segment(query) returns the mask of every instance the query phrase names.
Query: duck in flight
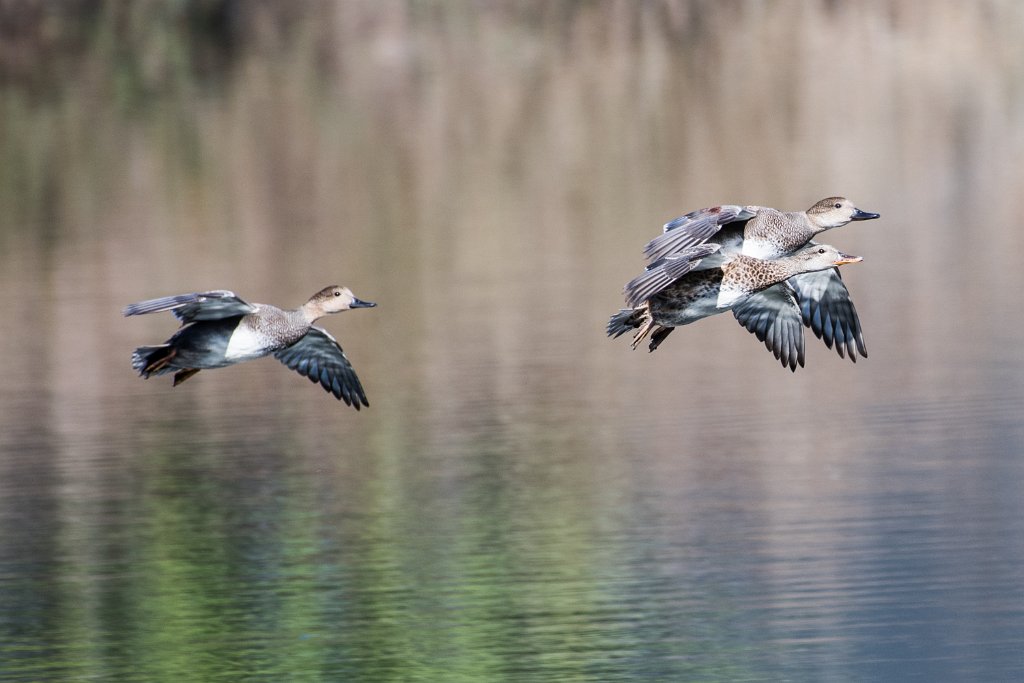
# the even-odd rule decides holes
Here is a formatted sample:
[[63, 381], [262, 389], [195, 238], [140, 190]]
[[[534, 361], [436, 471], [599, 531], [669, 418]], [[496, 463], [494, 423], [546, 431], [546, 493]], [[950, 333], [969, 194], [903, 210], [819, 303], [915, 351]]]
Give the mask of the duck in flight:
[[[635, 329], [632, 345], [634, 349], [649, 334], [651, 351], [655, 350], [673, 329], [730, 309], [743, 326], [756, 335], [783, 365], [793, 370], [804, 364], [803, 321], [792, 279], [802, 274], [829, 270], [841, 265], [862, 261], [861, 257], [848, 255], [829, 245], [811, 244], [791, 255], [773, 259], [761, 259], [736, 253], [719, 267], [693, 270], [633, 308], [622, 309], [610, 319], [606, 330], [609, 336], [616, 337]], [[718, 253], [717, 245], [704, 245], [705, 258]]]
[[369, 405], [363, 388], [351, 364], [338, 343], [327, 331], [312, 324], [322, 316], [351, 309], [373, 307], [377, 304], [356, 298], [348, 288], [335, 285], [322, 289], [297, 309], [284, 310], [271, 305], [246, 302], [231, 291], [217, 290], [169, 296], [131, 304], [122, 311], [126, 317], [170, 310], [183, 324], [164, 344], [138, 347], [132, 355], [132, 366], [144, 378], [174, 371], [174, 387], [204, 369], [219, 368], [270, 355], [354, 408]]
[[[812, 238], [820, 233], [849, 223], [879, 218], [879, 214], [860, 210], [845, 197], [830, 197], [818, 201], [806, 211], [784, 212], [767, 207], [728, 205], [715, 206], [688, 213], [665, 224], [663, 234], [650, 241], [643, 251], [650, 261], [644, 273], [630, 281], [624, 289], [627, 304], [634, 309], [693, 270], [717, 269], [736, 254], [771, 259], [791, 254], [805, 245], [813, 245]], [[803, 322], [830, 348], [834, 346], [841, 358], [847, 355], [856, 363], [857, 355], [868, 357], [857, 311], [836, 268], [796, 275], [790, 282]], [[779, 300], [763, 300], [759, 302], [768, 313], [778, 310]], [[745, 308], [754, 311], [760, 297], [756, 297]]]

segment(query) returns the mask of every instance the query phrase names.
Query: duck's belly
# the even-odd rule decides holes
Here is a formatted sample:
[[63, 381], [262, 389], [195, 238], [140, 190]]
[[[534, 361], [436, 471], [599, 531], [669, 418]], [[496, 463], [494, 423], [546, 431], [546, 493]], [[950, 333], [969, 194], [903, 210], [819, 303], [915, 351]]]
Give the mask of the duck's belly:
[[231, 364], [261, 357], [268, 354], [272, 349], [268, 348], [267, 339], [256, 330], [244, 324], [239, 324], [231, 334], [224, 352], [224, 358], [225, 364]]
[[[214, 321], [198, 321], [183, 328], [168, 341], [176, 347], [176, 354], [171, 363], [172, 367], [185, 369], [192, 368], [209, 369], [222, 367], [257, 356], [248, 355], [253, 352], [251, 336], [238, 335], [240, 319], [236, 317]], [[229, 346], [232, 352], [235, 357], [229, 359]]]
[[654, 321], [662, 326], [676, 327], [688, 324], [724, 311], [716, 307], [722, 279], [722, 269], [709, 270], [693, 272], [649, 300], [650, 312]]

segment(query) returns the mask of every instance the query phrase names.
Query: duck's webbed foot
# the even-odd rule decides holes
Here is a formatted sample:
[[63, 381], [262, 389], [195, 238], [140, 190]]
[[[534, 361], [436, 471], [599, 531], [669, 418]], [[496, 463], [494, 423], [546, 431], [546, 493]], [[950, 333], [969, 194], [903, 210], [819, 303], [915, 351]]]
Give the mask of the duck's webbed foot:
[[182, 369], [175, 373], [174, 377], [173, 386], [176, 386], [199, 372], [199, 368]]
[[649, 352], [656, 350], [659, 346], [675, 328], [673, 327], [660, 327], [651, 334], [651, 340], [649, 344]]

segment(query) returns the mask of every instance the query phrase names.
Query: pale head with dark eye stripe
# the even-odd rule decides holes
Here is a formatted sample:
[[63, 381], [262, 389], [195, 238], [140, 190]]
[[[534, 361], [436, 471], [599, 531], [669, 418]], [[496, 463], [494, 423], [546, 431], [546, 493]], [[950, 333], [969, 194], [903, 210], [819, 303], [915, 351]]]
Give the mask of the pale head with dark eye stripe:
[[309, 301], [301, 307], [308, 321], [312, 322], [326, 315], [340, 312], [356, 308], [376, 307], [376, 303], [366, 301], [356, 298], [349, 288], [334, 285], [325, 288], [311, 297]]

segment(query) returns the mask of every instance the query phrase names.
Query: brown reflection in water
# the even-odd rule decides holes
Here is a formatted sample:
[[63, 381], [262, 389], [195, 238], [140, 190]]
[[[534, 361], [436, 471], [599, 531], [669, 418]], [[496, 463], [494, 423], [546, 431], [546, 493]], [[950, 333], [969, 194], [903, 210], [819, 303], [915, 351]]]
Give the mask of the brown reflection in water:
[[[116, 309], [128, 300], [186, 289], [228, 286], [253, 299], [289, 305], [334, 280], [383, 305], [375, 314], [345, 316], [335, 324], [384, 402], [416, 394], [438, 409], [431, 422], [443, 422], [478, 393], [515, 405], [533, 395], [563, 401], [567, 390], [673, 414], [679, 386], [649, 378], [678, 376], [696, 384], [715, 384], [725, 371], [751, 389], [798, 398], [814, 390], [801, 378], [784, 377], [725, 316], [679, 332], [656, 358], [631, 353], [601, 337], [602, 322], [619, 304], [618, 287], [641, 267], [639, 248], [666, 219], [691, 208], [725, 200], [798, 208], [835, 191], [884, 216], [877, 224], [854, 225], [828, 237], [867, 259], [846, 273], [866, 323], [871, 359], [854, 370], [813, 344], [809, 370], [864, 380], [875, 372], [903, 383], [952, 379], [957, 367], [944, 361], [975, 341], [960, 335], [993, 326], [1005, 292], [1019, 291], [1020, 230], [1013, 230], [1013, 198], [1024, 184], [1016, 159], [1022, 147], [1019, 44], [1003, 39], [1021, 11], [1011, 3], [975, 7], [951, 2], [917, 8], [879, 2], [833, 8], [805, 3], [769, 10], [734, 4], [712, 12], [698, 3], [670, 3], [628, 11], [595, 5], [546, 14], [542, 27], [508, 11], [416, 12], [400, 4], [328, 3], [294, 26], [288, 44], [257, 40], [238, 58], [222, 88], [202, 92], [188, 82], [153, 81], [154, 99], [140, 113], [120, 99], [107, 53], [85, 53], [54, 101], [37, 102], [8, 87], [4, 150], [10, 162], [3, 192], [7, 259], [32, 258], [23, 249], [43, 248], [47, 256], [31, 294], [76, 330], [77, 344], [53, 351], [62, 382], [120, 396], [132, 386], [115, 351], [166, 331], [166, 321], [120, 321]], [[47, 245], [12, 241], [17, 234], [49, 235]], [[84, 347], [103, 367], [73, 357]]]
[[[1021, 291], [1012, 200], [1024, 184], [1019, 164], [1021, 47], [1005, 35], [1021, 13], [1011, 2], [978, 8], [949, 1], [918, 8], [883, 2], [836, 7], [803, 3], [769, 10], [735, 4], [712, 11], [697, 3], [669, 3], [627, 11], [594, 4], [546, 14], [540, 26], [511, 11], [417, 12], [401, 4], [327, 3], [293, 26], [284, 43], [258, 35], [236, 60], [222, 86], [206, 92], [162, 69], [143, 73], [154, 99], [139, 111], [120, 96], [108, 52], [85, 53], [53, 101], [37, 102], [8, 87], [4, 150], [19, 172], [4, 177], [6, 258], [23, 260], [44, 249], [39, 272], [4, 270], [55, 316], [43, 338], [54, 339], [51, 382], [79, 388], [67, 400], [150, 392], [131, 377], [120, 351], [168, 332], [168, 320], [122, 321], [116, 311], [126, 301], [185, 289], [228, 286], [255, 300], [291, 305], [326, 283], [341, 281], [382, 308], [330, 320], [380, 404], [429, 414], [428, 426], [456, 434], [482, 403], [498, 402], [514, 422], [531, 416], [529, 405], [560, 406], [572, 420], [635, 411], [660, 425], [673, 423], [682, 406], [703, 409], [709, 401], [686, 386], [713, 387], [723, 411], [740, 395], [759, 404], [820, 398], [823, 378], [839, 382], [845, 398], [870, 399], [880, 381], [917, 389], [954, 379], [964, 388], [992, 377], [946, 361], [968, 347], [985, 359], [1004, 350], [1000, 343], [977, 349], [974, 331], [994, 328], [1006, 292]], [[871, 358], [854, 369], [811, 342], [810, 367], [794, 377], [785, 376], [726, 315], [679, 332], [653, 357], [602, 338], [603, 321], [620, 304], [619, 286], [641, 267], [640, 247], [666, 219], [691, 208], [726, 200], [798, 208], [834, 191], [846, 194], [884, 220], [847, 228], [828, 237], [867, 260], [846, 273], [865, 321]], [[236, 389], [252, 381], [249, 371], [208, 378]], [[12, 241], [17, 234], [50, 235], [48, 245]]]

